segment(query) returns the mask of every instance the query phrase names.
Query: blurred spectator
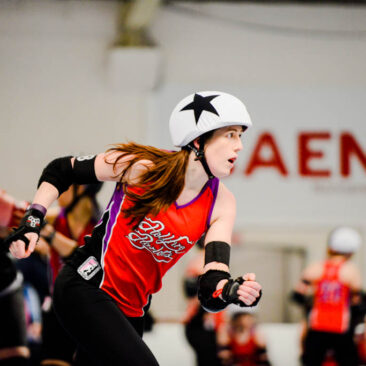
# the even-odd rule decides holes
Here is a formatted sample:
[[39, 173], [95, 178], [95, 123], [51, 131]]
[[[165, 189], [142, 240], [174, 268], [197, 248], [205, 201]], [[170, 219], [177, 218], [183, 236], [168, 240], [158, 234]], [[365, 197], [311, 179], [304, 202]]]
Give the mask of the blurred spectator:
[[23, 278], [20, 272], [16, 268], [14, 263], [3, 244], [3, 240], [10, 232], [10, 227], [14, 225], [19, 225], [19, 217], [23, 217], [27, 203], [23, 202], [17, 202], [9, 195], [4, 190], [0, 190], [0, 366], [18, 366], [27, 365], [30, 352], [27, 346], [26, 331], [26, 326], [22, 288]]
[[300, 281], [297, 285], [293, 294], [293, 299], [307, 308], [308, 314], [307, 328], [304, 332], [303, 343], [303, 365], [310, 366], [320, 366], [325, 361], [329, 363], [334, 362], [326, 359], [331, 355], [339, 366], [352, 366], [357, 365], [357, 353], [353, 338], [353, 330], [351, 324], [351, 306], [360, 306], [361, 292], [361, 276], [357, 267], [348, 260], [361, 244], [361, 238], [358, 232], [348, 227], [339, 227], [330, 234], [328, 241], [328, 255], [327, 260], [311, 264], [304, 270]]
[[[219, 356], [225, 366], [247, 366], [270, 365], [267, 355], [265, 338], [257, 329], [255, 316], [249, 308], [247, 311], [234, 311], [227, 323], [220, 326], [218, 333]], [[230, 309], [228, 309], [226, 313], [230, 313]]]
[[[50, 250], [49, 270], [50, 284], [50, 291], [52, 294], [54, 282], [65, 261], [72, 256], [74, 250], [79, 246], [84, 244], [84, 236], [91, 234], [92, 230], [99, 220], [100, 210], [96, 197], [101, 188], [102, 184], [80, 185], [73, 185], [59, 197], [58, 201], [59, 207], [53, 211], [50, 209], [46, 217], [48, 223], [41, 232], [41, 237], [37, 246], [48, 243]], [[75, 342], [71, 339], [57, 319], [52, 306], [51, 298], [47, 298], [43, 306], [43, 320], [42, 337], [43, 341], [42, 350], [42, 360], [41, 365], [71, 365], [76, 348]]]
[[186, 313], [183, 320], [186, 339], [193, 349], [195, 353], [197, 366], [221, 366], [220, 360], [217, 356], [216, 331], [223, 317], [224, 312], [216, 313], [207, 313], [201, 306], [197, 296], [198, 278], [202, 273], [204, 265], [204, 252], [203, 248], [204, 242], [204, 236], [196, 243], [197, 253], [189, 262], [187, 266], [184, 281], [184, 292], [187, 298], [187, 306]]
[[23, 287], [23, 292], [25, 303], [26, 324], [27, 334], [27, 343], [31, 353], [29, 361], [27, 366], [38, 366], [40, 363], [41, 348], [42, 340], [41, 338], [42, 326], [41, 305], [39, 296], [37, 292], [31, 284], [25, 283]]

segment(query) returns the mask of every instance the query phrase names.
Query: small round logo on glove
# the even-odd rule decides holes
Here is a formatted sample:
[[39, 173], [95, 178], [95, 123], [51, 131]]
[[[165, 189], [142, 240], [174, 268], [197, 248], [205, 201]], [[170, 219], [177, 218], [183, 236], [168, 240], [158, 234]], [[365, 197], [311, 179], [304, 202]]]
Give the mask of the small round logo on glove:
[[27, 225], [33, 228], [40, 227], [40, 219], [36, 217], [32, 216], [29, 216], [26, 221]]

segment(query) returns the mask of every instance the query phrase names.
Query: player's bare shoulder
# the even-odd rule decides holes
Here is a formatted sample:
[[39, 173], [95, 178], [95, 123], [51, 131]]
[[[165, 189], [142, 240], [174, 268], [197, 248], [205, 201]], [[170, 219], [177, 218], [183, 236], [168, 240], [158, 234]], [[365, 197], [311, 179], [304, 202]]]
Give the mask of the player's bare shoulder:
[[324, 271], [324, 261], [317, 261], [307, 266], [303, 272], [302, 278], [307, 281], [314, 282], [320, 279]]
[[219, 186], [216, 200], [212, 216], [213, 221], [214, 220], [223, 215], [235, 218], [236, 212], [236, 200], [234, 195], [221, 181]]

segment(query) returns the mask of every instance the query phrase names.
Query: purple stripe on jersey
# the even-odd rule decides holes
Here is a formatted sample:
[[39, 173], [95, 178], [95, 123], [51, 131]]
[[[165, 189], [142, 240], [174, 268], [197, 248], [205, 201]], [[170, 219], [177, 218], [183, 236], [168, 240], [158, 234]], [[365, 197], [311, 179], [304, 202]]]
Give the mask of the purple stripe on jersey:
[[104, 253], [107, 247], [111, 234], [113, 226], [120, 211], [120, 207], [124, 193], [122, 188], [118, 189], [117, 190], [117, 186], [110, 201], [109, 208], [110, 214], [109, 219], [106, 225], [106, 231], [105, 235], [103, 239], [104, 243], [103, 248], [103, 253]]
[[107, 206], [104, 210], [102, 214], [101, 213], [100, 218], [95, 226], [96, 227], [100, 225], [103, 221], [104, 213], [107, 211], [109, 211], [110, 207], [113, 202], [113, 201], [114, 193], [110, 200]]
[[206, 225], [207, 227], [207, 229], [210, 225], [211, 218], [213, 210], [217, 196], [218, 189], [219, 185], [219, 179], [215, 177], [214, 179], [209, 180], [209, 186], [212, 192], [213, 196], [213, 198], [210, 210], [208, 216]]
[[213, 178], [215, 179], [209, 179], [205, 184], [198, 195], [197, 196], [187, 203], [183, 205], [178, 205], [176, 201], [174, 202], [177, 209], [185, 208], [186, 207], [193, 203], [200, 198], [202, 194], [203, 194], [207, 187], [211, 185], [211, 181], [216, 179], [218, 178]]
[[66, 218], [66, 208], [64, 207], [62, 207], [57, 217], [58, 218]]

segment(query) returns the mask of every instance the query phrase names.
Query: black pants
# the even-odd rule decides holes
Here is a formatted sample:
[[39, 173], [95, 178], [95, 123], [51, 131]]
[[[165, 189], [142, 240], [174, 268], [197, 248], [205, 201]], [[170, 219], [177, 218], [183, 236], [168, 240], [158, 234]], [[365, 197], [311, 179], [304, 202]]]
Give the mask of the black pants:
[[42, 354], [41, 356], [42, 360], [52, 359], [53, 360], [60, 360], [71, 364], [73, 359], [74, 354], [76, 350], [76, 344], [60, 323], [55, 313], [53, 306], [49, 310], [42, 313], [42, 318], [43, 322], [42, 327]]
[[9, 348], [20, 346], [27, 346], [26, 333], [26, 322], [24, 310], [24, 299], [22, 289], [20, 288], [4, 296], [0, 296], [0, 349]]
[[56, 280], [53, 299], [54, 308], [61, 323], [74, 339], [78, 346], [76, 356], [75, 365], [83, 365], [134, 366], [155, 366], [159, 364], [141, 337], [143, 330], [143, 318], [129, 318], [124, 315], [110, 296], [103, 291], [86, 281], [70, 266], [65, 265]]
[[357, 350], [352, 338], [352, 335], [348, 333], [342, 334], [324, 332], [312, 331], [310, 330], [306, 337], [303, 358], [303, 365], [308, 366], [320, 366], [324, 359], [325, 355], [328, 350], [332, 350], [334, 352], [334, 356], [339, 366], [357, 366]]
[[185, 328], [185, 334], [188, 341], [194, 350], [196, 358], [196, 366], [221, 366], [221, 362], [217, 355], [216, 334], [214, 330], [204, 330], [203, 325], [193, 324], [187, 324]]

